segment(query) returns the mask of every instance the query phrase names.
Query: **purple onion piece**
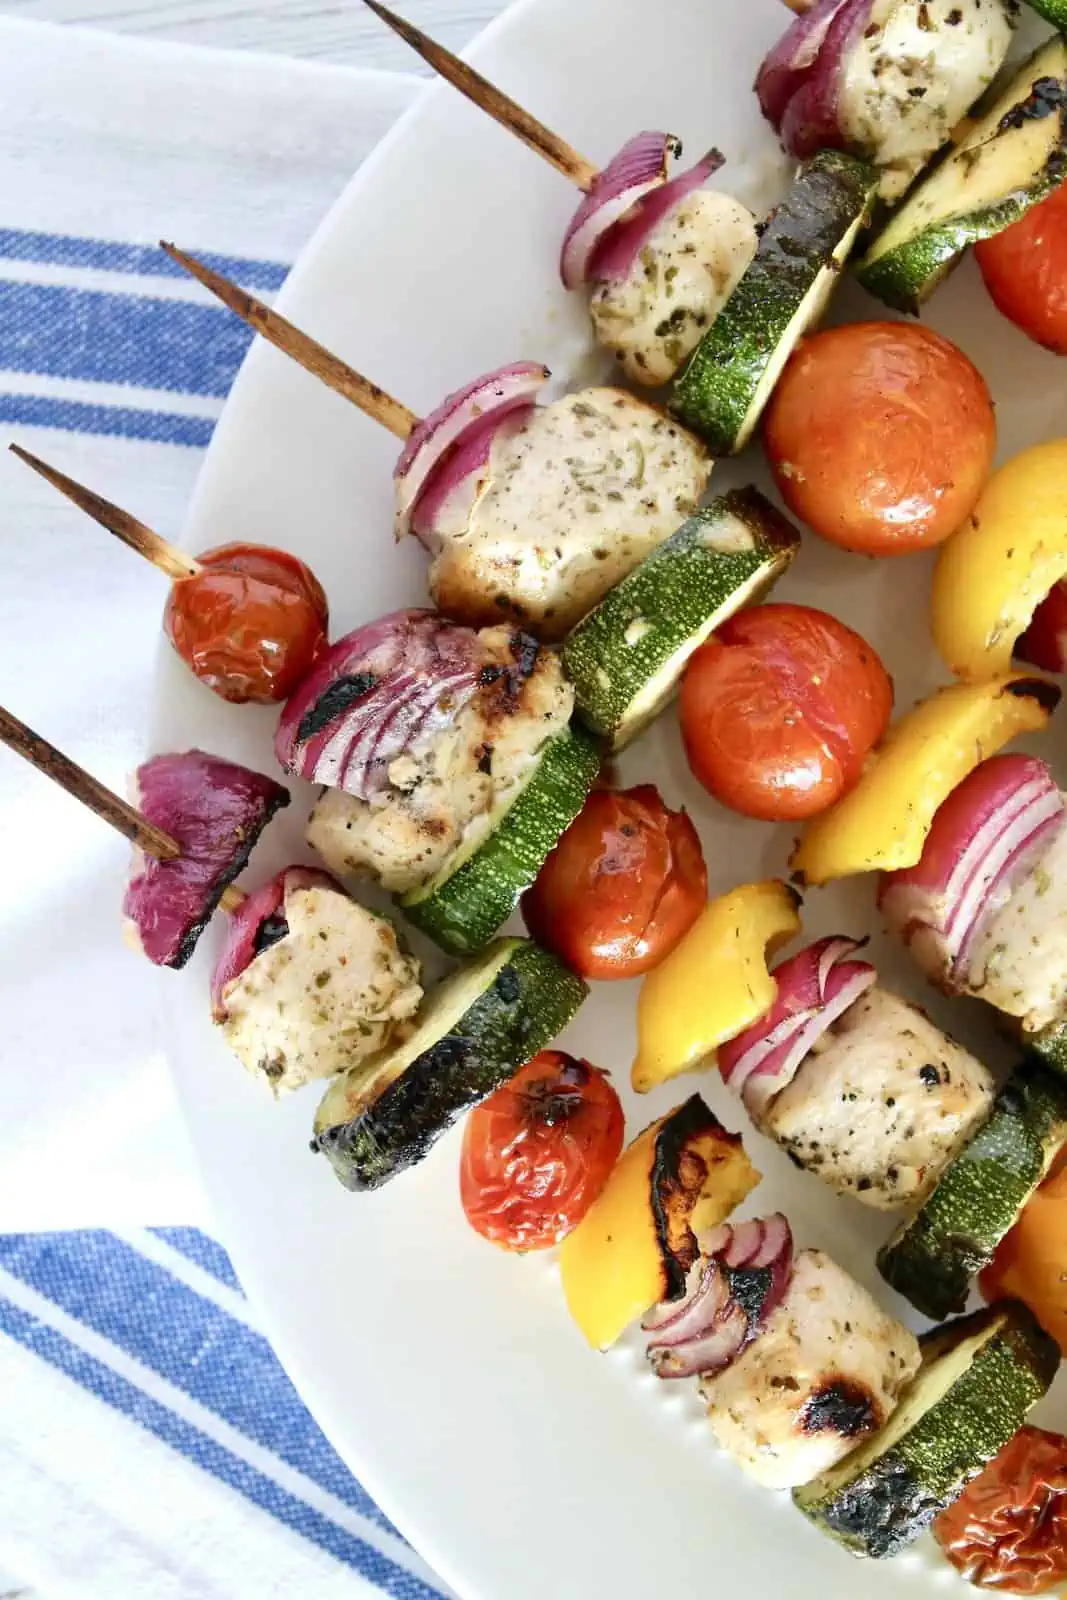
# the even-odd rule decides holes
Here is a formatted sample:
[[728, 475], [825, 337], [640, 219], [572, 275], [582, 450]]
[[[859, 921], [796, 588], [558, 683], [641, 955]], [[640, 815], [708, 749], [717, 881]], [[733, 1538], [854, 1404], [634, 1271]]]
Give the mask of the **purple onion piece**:
[[560, 273], [564, 286], [571, 290], [578, 290], [589, 280], [591, 264], [604, 238], [642, 197], [666, 182], [669, 160], [681, 153], [680, 143], [671, 135], [660, 132], [644, 131], [628, 141], [598, 174], [589, 191], [582, 199], [565, 233], [560, 260]]
[[201, 751], [160, 755], [143, 764], [136, 772], [137, 804], [145, 818], [174, 839], [182, 852], [174, 860], [158, 861], [136, 852], [122, 907], [149, 961], [178, 969], [187, 962], [224, 892], [245, 866], [262, 832], [277, 810], [289, 803], [289, 791], [269, 777]]
[[594, 282], [617, 282], [628, 277], [645, 243], [662, 221], [724, 164], [724, 156], [713, 148], [690, 169], [649, 192], [603, 238], [589, 264], [588, 277]]

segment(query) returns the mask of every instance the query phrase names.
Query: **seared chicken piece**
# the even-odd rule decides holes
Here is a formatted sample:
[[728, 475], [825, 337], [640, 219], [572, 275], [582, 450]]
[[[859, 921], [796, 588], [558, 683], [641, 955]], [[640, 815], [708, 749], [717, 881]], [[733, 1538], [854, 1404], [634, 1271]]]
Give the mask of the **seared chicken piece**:
[[994, 1085], [986, 1067], [936, 1027], [921, 1010], [877, 985], [847, 1010], [818, 1041], [787, 1088], [774, 1099], [760, 1120], [761, 1130], [781, 1144], [797, 1164], [835, 1188], [879, 1209], [891, 1209], [918, 1201], [931, 1190], [946, 1165], [992, 1111]]
[[266, 946], [220, 994], [215, 1013], [231, 1048], [249, 1071], [263, 1080], [276, 1095], [314, 1079], [327, 1078], [355, 1064], [401, 1037], [402, 1027], [418, 1008], [422, 997], [417, 961], [401, 952], [393, 926], [336, 889], [314, 886], [287, 891], [284, 903], [285, 934]]
[[753, 1478], [771, 1488], [788, 1488], [803, 1484], [841, 1459], [861, 1440], [878, 1429], [893, 1412], [903, 1388], [921, 1364], [918, 1342], [907, 1328], [882, 1311], [871, 1295], [823, 1252], [809, 1249], [797, 1257], [790, 1286], [760, 1334], [724, 1372], [701, 1383], [716, 1439]]
[[590, 312], [597, 341], [616, 354], [626, 375], [636, 383], [653, 386], [666, 384], [696, 347], [717, 316], [755, 254], [757, 240], [755, 220], [745, 207], [726, 194], [698, 189], [672, 210], [649, 236], [624, 280], [598, 283], [591, 298]]
[[1008, 1015], [1022, 1019], [1025, 1029], [1035, 1031], [1062, 1017], [1067, 1009], [1067, 825], [1061, 825], [1035, 868], [1001, 908], [990, 917], [968, 961], [968, 990]]
[[366, 801], [334, 789], [325, 790], [312, 811], [306, 838], [332, 871], [340, 875], [371, 875], [393, 893], [404, 893], [433, 879], [460, 845], [478, 845], [534, 772], [544, 744], [568, 726], [575, 694], [564, 678], [558, 657], [507, 626], [480, 632], [486, 656], [479, 691], [442, 734], [391, 763], [388, 788]]
[[696, 510], [712, 467], [704, 446], [663, 411], [615, 388], [590, 388], [532, 410], [518, 428], [502, 427], [494, 438], [485, 484], [472, 510], [465, 506], [452, 524], [444, 513], [434, 522], [435, 551], [428, 580], [436, 606], [448, 616], [465, 623], [485, 623], [488, 614], [509, 616], [543, 639], [560, 639], [617, 583]]

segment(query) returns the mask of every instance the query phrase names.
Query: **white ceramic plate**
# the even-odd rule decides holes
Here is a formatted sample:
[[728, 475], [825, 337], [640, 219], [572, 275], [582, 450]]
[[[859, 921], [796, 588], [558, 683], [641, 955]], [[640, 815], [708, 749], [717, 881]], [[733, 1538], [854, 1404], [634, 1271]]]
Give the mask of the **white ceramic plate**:
[[[169, 984], [172, 1060], [221, 1227], [286, 1365], [326, 1432], [382, 1505], [465, 1600], [637, 1600], [650, 1594], [788, 1594], [799, 1600], [932, 1594], [958, 1582], [931, 1547], [862, 1570], [805, 1523], [788, 1500], [749, 1483], [712, 1442], [693, 1389], [655, 1381], [633, 1336], [605, 1357], [588, 1351], [564, 1309], [552, 1258], [513, 1259], [487, 1247], [467, 1228], [457, 1201], [457, 1136], [444, 1140], [423, 1165], [375, 1196], [349, 1196], [307, 1148], [315, 1091], [273, 1106], [230, 1058], [208, 1023], [206, 951], [187, 981]], [[366, 166], [314, 239], [281, 299], [289, 314], [415, 408], [427, 407], [472, 375], [521, 356], [547, 360], [563, 385], [593, 376], [582, 304], [558, 286], [555, 249], [576, 196], [562, 179], [444, 88], [424, 100]], [[789, 19], [778, 0], [526, 0], [481, 38], [474, 56], [482, 67], [592, 158], [603, 159], [640, 126], [672, 128], [695, 154], [714, 141], [729, 157], [720, 181], [760, 208], [777, 198], [785, 171], [750, 89], [759, 58]], [[395, 549], [390, 536], [392, 440], [265, 345], [253, 350], [218, 428], [193, 511], [190, 548], [242, 538], [286, 545], [311, 563], [331, 594], [335, 632], [423, 596], [423, 559], [414, 541]], [[802, 1244], [823, 1245], [899, 1313], [906, 1310], [877, 1278], [872, 1257], [891, 1220], [832, 1195], [757, 1136], [715, 1077], [678, 1082], [641, 1103], [624, 1088], [632, 1055], [635, 986], [599, 985], [565, 1042], [616, 1073], [632, 1133], [698, 1086], [767, 1174], [749, 1208], [787, 1210]], [[877, 564], [831, 551], [812, 538], [777, 597], [822, 604], [865, 632], [890, 664], [902, 708], [939, 679], [926, 625], [929, 560]], [[988, 377], [998, 401], [1002, 455], [1067, 429], [1063, 368], [998, 320], [969, 265], [937, 296], [929, 321], [961, 343]], [[718, 811], [689, 777], [671, 713], [621, 763], [624, 780], [656, 779], [670, 802], [689, 805], [703, 833], [713, 892], [784, 869], [790, 834]], [[224, 707], [167, 655], [161, 662], [156, 747], [198, 744], [271, 768], [272, 714]], [[974, 1003], [940, 1004], [880, 933], [869, 879], [808, 898], [806, 933], [869, 932], [883, 975], [987, 1052], [995, 1047]], [[263, 877], [301, 849], [305, 791], [259, 850], [253, 875]], [[716, 470], [715, 487], [766, 477], [759, 451]], [[853, 287], [840, 297], [839, 318], [882, 315]], [[1047, 1412], [1065, 1424], [1063, 1390]]]

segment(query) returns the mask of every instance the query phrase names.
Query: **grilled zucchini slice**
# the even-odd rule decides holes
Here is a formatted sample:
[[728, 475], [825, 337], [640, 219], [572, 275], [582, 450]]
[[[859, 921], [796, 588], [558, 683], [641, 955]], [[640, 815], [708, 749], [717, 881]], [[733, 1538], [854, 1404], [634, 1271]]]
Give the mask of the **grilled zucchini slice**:
[[1067, 1087], [1034, 1062], [1020, 1066], [996, 1099], [990, 1118], [955, 1157], [928, 1198], [878, 1253], [878, 1266], [882, 1276], [920, 1311], [934, 1319], [964, 1309], [973, 1279], [991, 1260], [999, 1243], [1012, 1226], [1067, 1138]]
[[676, 690], [689, 659], [716, 627], [745, 605], [761, 597], [789, 565], [800, 547], [800, 533], [753, 487], [724, 494], [697, 513], [626, 578], [573, 631], [563, 647], [563, 667], [575, 686], [577, 711], [584, 722], [616, 751], [622, 749], [659, 714]]
[[878, 1558], [891, 1557], [917, 1538], [1015, 1434], [1031, 1409], [1049, 1389], [1059, 1365], [1060, 1349], [1020, 1302], [1007, 1300], [931, 1331], [920, 1343], [924, 1362], [886, 1426], [829, 1470], [794, 1492], [794, 1503], [819, 1528], [856, 1555]]
[[860, 282], [875, 296], [896, 309], [915, 313], [961, 258], [967, 247], [1004, 230], [1057, 188], [1067, 174], [1067, 45], [1059, 36], [1043, 45], [1023, 66], [986, 115], [978, 119], [962, 141], [902, 203], [855, 269]]
[[423, 1158], [460, 1115], [493, 1092], [557, 1036], [575, 1015], [589, 989], [545, 949], [524, 938], [499, 940], [439, 986], [420, 1015], [414, 1033], [399, 1047], [380, 1053], [334, 1080], [318, 1107], [312, 1148], [325, 1154], [345, 1187], [359, 1191], [377, 1188]]

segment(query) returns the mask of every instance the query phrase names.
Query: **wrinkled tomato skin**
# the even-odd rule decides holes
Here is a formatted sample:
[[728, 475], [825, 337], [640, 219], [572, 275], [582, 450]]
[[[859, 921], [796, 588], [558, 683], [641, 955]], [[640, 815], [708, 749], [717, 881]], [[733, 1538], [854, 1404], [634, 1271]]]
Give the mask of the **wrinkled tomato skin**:
[[460, 1195], [465, 1214], [472, 1227], [487, 1240], [512, 1252], [553, 1247], [579, 1223], [601, 1190], [622, 1149], [625, 1119], [619, 1099], [604, 1073], [583, 1060], [552, 1050], [540, 1053], [511, 1080], [470, 1113], [465, 1128], [460, 1167]]
[[1030, 210], [1017, 222], [994, 237], [976, 245], [975, 254], [985, 285], [997, 309], [1029, 338], [1057, 354], [1067, 354], [1067, 186], [1062, 185], [1045, 200]]
[[969, 359], [950, 342], [920, 325], [889, 322], [854, 324], [817, 333], [799, 346], [787, 365], [764, 417], [764, 443], [778, 487], [788, 507], [821, 537], [848, 550], [876, 556], [903, 554], [939, 544], [960, 526], [972, 510], [990, 471], [997, 440], [993, 405], [986, 383]]
[[947, 1558], [967, 1580], [981, 1587], [1018, 1595], [1049, 1594], [1067, 1581], [1067, 1440], [1061, 1435], [1025, 1425], [981, 1474], [972, 1481], [958, 1501], [936, 1519], [932, 1529]]
[[858, 780], [869, 752], [886, 732], [893, 704], [892, 683], [876, 652], [857, 634], [824, 611], [778, 602], [755, 607], [734, 616], [693, 656], [684, 678], [679, 708], [683, 740], [693, 774], [719, 802], [746, 816], [770, 821], [807, 819], [830, 806]]
[[164, 629], [176, 650], [198, 678], [222, 698], [233, 703], [271, 703], [286, 700], [292, 694], [326, 644], [328, 611], [324, 592], [309, 568], [288, 553], [256, 545], [230, 544], [197, 556], [202, 571], [173, 585], [164, 616]]
[[522, 913], [530, 935], [560, 957], [579, 975], [591, 979], [622, 980], [642, 975], [663, 960], [702, 912], [707, 899], [707, 872], [698, 835], [686, 813], [670, 811], [652, 784], [623, 791], [595, 789], [578, 817], [565, 832], [522, 901]]

